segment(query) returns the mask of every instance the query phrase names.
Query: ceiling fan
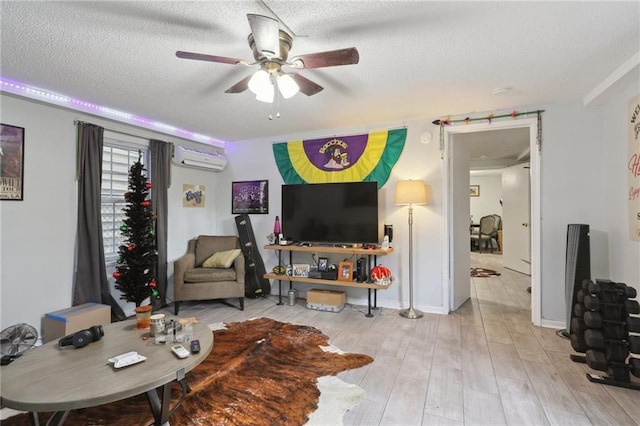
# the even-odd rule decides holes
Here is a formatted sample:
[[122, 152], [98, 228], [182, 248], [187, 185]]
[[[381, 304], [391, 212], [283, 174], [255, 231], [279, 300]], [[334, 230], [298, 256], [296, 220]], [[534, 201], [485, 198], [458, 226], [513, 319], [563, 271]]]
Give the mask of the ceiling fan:
[[293, 37], [279, 28], [279, 22], [275, 19], [265, 16], [254, 14], [247, 14], [251, 32], [247, 38], [255, 60], [252, 62], [234, 58], [182, 51], [177, 51], [176, 56], [180, 58], [246, 66], [260, 65], [260, 69], [255, 73], [241, 80], [225, 91], [225, 93], [241, 93], [248, 89], [256, 94], [256, 99], [265, 102], [273, 102], [276, 85], [284, 99], [294, 96], [299, 91], [310, 97], [323, 90], [322, 86], [293, 71], [284, 72], [283, 67], [290, 67], [294, 69], [310, 69], [353, 64], [357, 64], [359, 60], [359, 53], [355, 47], [296, 56], [289, 61], [288, 57], [293, 41]]

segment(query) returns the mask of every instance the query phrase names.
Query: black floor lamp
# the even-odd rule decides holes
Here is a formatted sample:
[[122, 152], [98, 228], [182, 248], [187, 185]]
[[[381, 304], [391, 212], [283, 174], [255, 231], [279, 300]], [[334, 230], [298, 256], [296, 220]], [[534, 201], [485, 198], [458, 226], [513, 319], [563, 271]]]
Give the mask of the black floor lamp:
[[413, 308], [413, 245], [412, 236], [413, 214], [413, 205], [423, 204], [427, 204], [427, 190], [426, 185], [423, 181], [417, 180], [407, 180], [397, 182], [395, 196], [395, 205], [408, 205], [409, 243], [409, 282], [410, 306], [408, 309], [400, 311], [400, 315], [406, 318], [413, 319], [423, 318], [423, 313]]

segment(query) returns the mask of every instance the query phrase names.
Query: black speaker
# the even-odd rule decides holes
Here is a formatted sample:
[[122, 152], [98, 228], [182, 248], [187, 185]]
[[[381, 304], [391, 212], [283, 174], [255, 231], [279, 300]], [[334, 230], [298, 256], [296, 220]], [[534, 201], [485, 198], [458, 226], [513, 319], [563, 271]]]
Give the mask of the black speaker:
[[84, 330], [79, 331], [75, 333], [62, 337], [59, 341], [59, 347], [70, 346], [72, 345], [76, 348], [81, 348], [87, 345], [92, 342], [100, 340], [104, 335], [104, 333], [102, 325], [97, 325]]
[[364, 282], [368, 281], [368, 262], [366, 258], [362, 257], [357, 259], [356, 268], [356, 281], [359, 282]]
[[567, 231], [566, 264], [565, 269], [565, 274], [566, 316], [566, 330], [565, 330], [567, 337], [571, 332], [571, 323], [573, 308], [578, 302], [577, 292], [582, 288], [582, 280], [590, 280], [591, 271], [590, 256], [589, 225], [583, 224], [569, 224]]

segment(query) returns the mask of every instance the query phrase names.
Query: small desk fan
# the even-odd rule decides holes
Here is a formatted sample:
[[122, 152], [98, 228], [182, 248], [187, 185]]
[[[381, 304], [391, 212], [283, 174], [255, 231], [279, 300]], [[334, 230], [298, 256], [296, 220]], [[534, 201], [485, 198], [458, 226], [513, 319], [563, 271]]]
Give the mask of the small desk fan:
[[20, 356], [25, 352], [33, 347], [37, 341], [38, 333], [35, 328], [25, 323], [21, 323], [8, 327], [0, 332], [0, 339], [1, 365], [7, 365]]

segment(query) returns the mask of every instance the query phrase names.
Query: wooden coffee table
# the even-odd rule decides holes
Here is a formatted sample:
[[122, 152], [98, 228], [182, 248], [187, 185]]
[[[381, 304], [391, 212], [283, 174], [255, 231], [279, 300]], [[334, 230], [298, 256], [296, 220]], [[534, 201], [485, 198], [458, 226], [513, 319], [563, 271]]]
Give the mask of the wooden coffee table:
[[[183, 386], [183, 397], [187, 387], [183, 381], [185, 374], [201, 363], [211, 351], [213, 346], [213, 334], [206, 325], [193, 324], [194, 339], [200, 340], [201, 350], [198, 354], [190, 354], [186, 359], [179, 359], [171, 351], [171, 344], [156, 345], [154, 338], [143, 339], [149, 336], [149, 331], [135, 329], [135, 319], [105, 325], [103, 338], [80, 349], [69, 346], [58, 348], [58, 339], [30, 350], [10, 364], [2, 368], [0, 394], [2, 406], [24, 411], [30, 411], [37, 425], [37, 412], [55, 412], [47, 424], [59, 425], [63, 422], [70, 410], [85, 408], [109, 403], [144, 393], [147, 395], [156, 425], [168, 423], [172, 381], [177, 380]], [[146, 357], [146, 361], [116, 370], [107, 359], [132, 351]], [[189, 342], [182, 344], [189, 351]]]

